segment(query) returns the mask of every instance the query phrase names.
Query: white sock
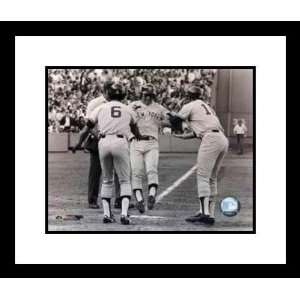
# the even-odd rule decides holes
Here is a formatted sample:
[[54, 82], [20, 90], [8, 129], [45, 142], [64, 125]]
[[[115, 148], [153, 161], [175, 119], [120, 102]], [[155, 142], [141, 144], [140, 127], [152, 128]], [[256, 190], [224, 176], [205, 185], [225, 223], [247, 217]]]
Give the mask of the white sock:
[[128, 197], [123, 197], [122, 200], [122, 213], [120, 214], [127, 216], [128, 214], [129, 201], [130, 201]]
[[104, 216], [105, 215], [109, 217], [111, 217], [110, 201], [110, 198], [109, 200], [107, 199], [102, 199], [103, 208], [104, 212]]
[[151, 196], [155, 197], [156, 195], [156, 190], [157, 190], [155, 186], [151, 186], [149, 190], [149, 196]]
[[203, 205], [203, 212], [205, 215], [209, 215], [209, 197], [202, 197], [203, 201], [202, 199]]
[[140, 189], [136, 189], [138, 190], [135, 190], [135, 196], [137, 201], [139, 202], [143, 200], [143, 198], [142, 191]]
[[211, 196], [209, 203], [209, 208], [210, 216], [213, 218], [215, 218], [215, 202], [213, 198]]

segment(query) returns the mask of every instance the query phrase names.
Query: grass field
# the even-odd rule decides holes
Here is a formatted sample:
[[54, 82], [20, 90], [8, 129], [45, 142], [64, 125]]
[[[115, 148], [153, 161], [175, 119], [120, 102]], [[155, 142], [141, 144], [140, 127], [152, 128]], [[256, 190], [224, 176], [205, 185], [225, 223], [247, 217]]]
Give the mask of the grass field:
[[[219, 192], [218, 200], [228, 196], [234, 196], [240, 199], [241, 205], [241, 212], [236, 217], [227, 217], [222, 215], [218, 206], [216, 206], [216, 223], [212, 226], [186, 223], [184, 219], [197, 211], [199, 206], [197, 199], [196, 186], [196, 177], [195, 172], [172, 192], [161, 200], [152, 211], [147, 211], [142, 215], [135, 209], [130, 210], [131, 225], [127, 226], [121, 225], [119, 219], [120, 211], [113, 209], [117, 222], [113, 224], [102, 224], [102, 209], [89, 209], [87, 203], [87, 186], [89, 155], [81, 151], [74, 154], [70, 153], [49, 153], [48, 160], [48, 228], [49, 232], [56, 231], [253, 231], [253, 157], [252, 150], [248, 149], [244, 155], [240, 156], [230, 151], [227, 156], [220, 171], [218, 184]], [[196, 153], [164, 153], [160, 155], [159, 174], [160, 184], [158, 194], [160, 194], [196, 164]], [[82, 219], [78, 221], [57, 220], [56, 215], [77, 214], [83, 215]]]

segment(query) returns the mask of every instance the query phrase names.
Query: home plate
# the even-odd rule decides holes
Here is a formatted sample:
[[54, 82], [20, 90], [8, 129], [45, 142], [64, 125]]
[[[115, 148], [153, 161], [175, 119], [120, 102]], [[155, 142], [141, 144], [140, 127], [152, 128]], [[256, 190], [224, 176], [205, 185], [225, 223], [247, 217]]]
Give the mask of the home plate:
[[172, 219], [169, 217], [158, 216], [142, 215], [130, 215], [130, 218], [134, 218], [147, 219]]

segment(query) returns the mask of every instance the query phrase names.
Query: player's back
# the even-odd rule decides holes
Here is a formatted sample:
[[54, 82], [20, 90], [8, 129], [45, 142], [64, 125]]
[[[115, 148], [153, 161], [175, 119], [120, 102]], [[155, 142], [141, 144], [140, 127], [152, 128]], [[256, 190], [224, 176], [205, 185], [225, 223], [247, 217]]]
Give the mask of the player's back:
[[202, 134], [210, 130], [218, 129], [223, 131], [222, 126], [215, 112], [208, 104], [201, 100], [196, 100], [189, 103], [183, 106], [183, 107], [179, 113], [182, 117], [190, 122], [190, 125], [196, 134]]
[[87, 119], [90, 118], [94, 110], [98, 108], [101, 105], [107, 102], [105, 98], [102, 95], [89, 101], [88, 105], [87, 106], [86, 113], [86, 117]]
[[98, 112], [98, 127], [101, 134], [110, 135], [119, 134], [128, 137], [130, 132], [130, 124], [133, 119], [133, 115], [126, 105], [123, 104], [118, 101], [111, 101], [101, 105]]

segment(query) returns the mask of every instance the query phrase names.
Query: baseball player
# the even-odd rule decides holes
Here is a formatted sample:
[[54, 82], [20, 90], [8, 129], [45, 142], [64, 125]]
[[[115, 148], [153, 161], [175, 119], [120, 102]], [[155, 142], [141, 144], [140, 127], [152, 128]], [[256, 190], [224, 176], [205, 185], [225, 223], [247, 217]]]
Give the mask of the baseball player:
[[[98, 150], [98, 139], [97, 135], [98, 135], [97, 127], [89, 129], [86, 125], [82, 130], [80, 134], [78, 143], [73, 147], [72, 152], [75, 153], [77, 149], [80, 149], [83, 142], [86, 140], [85, 144], [89, 151], [90, 155], [89, 175], [88, 180], [88, 198], [89, 208], [95, 209], [99, 208], [98, 201], [99, 188], [100, 186], [101, 169]], [[88, 103], [87, 108], [86, 118], [89, 119], [94, 111], [103, 104], [107, 102], [105, 98], [102, 95], [93, 99]]]
[[202, 222], [208, 224], [214, 224], [215, 220], [214, 214], [215, 202], [214, 198], [217, 194], [217, 176], [224, 158], [228, 150], [228, 139], [225, 137], [224, 132], [219, 120], [214, 111], [207, 103], [199, 99], [201, 92], [200, 88], [196, 86], [192, 86], [188, 91], [191, 102], [183, 106], [179, 113], [170, 117], [170, 122], [173, 123], [179, 120], [178, 119], [187, 121], [193, 133], [175, 135], [176, 137], [185, 139], [194, 138], [200, 138], [201, 142], [198, 153], [197, 162], [197, 177], [198, 195], [200, 203], [200, 207], [199, 212], [195, 215], [186, 219], [187, 222]]
[[125, 96], [125, 91], [122, 85], [117, 83], [111, 82], [107, 88], [107, 94], [109, 102], [102, 105], [93, 113], [86, 126], [92, 127], [97, 123], [100, 134], [98, 146], [101, 166], [102, 167], [103, 179], [101, 194], [104, 212], [103, 223], [111, 223], [115, 222], [111, 209], [110, 201], [112, 197], [113, 179], [113, 175], [114, 169], [118, 176], [120, 184], [120, 196], [122, 200], [121, 211], [121, 223], [125, 225], [130, 224], [128, 213], [129, 202], [131, 197], [130, 166], [129, 149], [128, 140], [134, 136], [132, 131], [139, 137], [137, 129], [135, 125], [136, 121], [134, 113], [125, 105], [121, 102]]
[[156, 198], [158, 186], [158, 170], [159, 154], [158, 135], [159, 129], [162, 125], [166, 125], [170, 126], [167, 116], [168, 110], [159, 104], [154, 102], [155, 93], [153, 85], [149, 84], [142, 87], [142, 100], [133, 102], [128, 105], [135, 112], [137, 120], [137, 126], [141, 135], [140, 140], [133, 140], [130, 146], [130, 154], [132, 173], [132, 188], [137, 202], [136, 206], [140, 213], [144, 213], [145, 209], [144, 198], [142, 190], [142, 180], [144, 173], [144, 165], [145, 165], [148, 187], [148, 197], [147, 206], [149, 210], [153, 209]]

